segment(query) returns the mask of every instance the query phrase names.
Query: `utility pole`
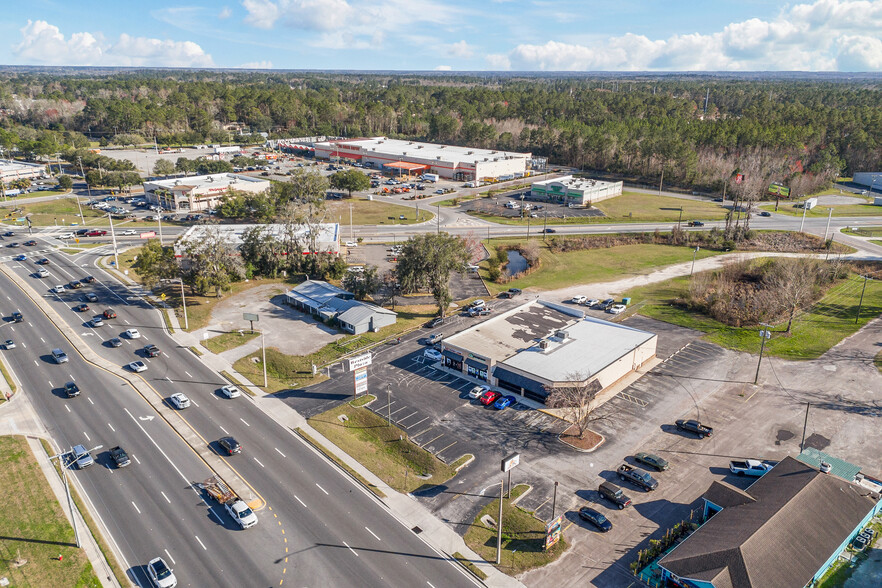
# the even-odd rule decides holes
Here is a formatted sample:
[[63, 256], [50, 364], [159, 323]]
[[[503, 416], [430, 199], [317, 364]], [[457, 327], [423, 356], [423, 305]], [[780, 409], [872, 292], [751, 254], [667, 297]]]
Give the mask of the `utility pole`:
[[185, 330], [189, 330], [188, 323], [188, 318], [186, 306], [186, 302], [184, 290], [184, 285], [183, 278], [180, 278], [183, 312], [185, 324]]
[[829, 232], [830, 224], [832, 217], [833, 208], [831, 207], [827, 210], [829, 211], [827, 224], [825, 230], [824, 239], [825, 243], [827, 240], [827, 236]]
[[680, 230], [681, 225], [682, 215], [683, 209], [681, 205], [679, 212], [678, 222], [677, 225], [677, 229]]
[[558, 485], [559, 484], [556, 480], [554, 483], [553, 499], [552, 506], [552, 514], [551, 521], [555, 520], [556, 508], [556, 497]]
[[391, 428], [391, 390], [388, 386], [387, 389], [387, 423]]
[[501, 565], [501, 550], [502, 532], [503, 500], [505, 481], [504, 474], [500, 485], [499, 506], [497, 525], [497, 551], [496, 564]]
[[543, 233], [543, 241], [547, 241], [547, 213], [548, 211], [546, 206], [544, 212]]
[[160, 245], [162, 248], [163, 244], [162, 225], [162, 215], [160, 210], [156, 215], [158, 219], [158, 225], [159, 237]]
[[865, 280], [862, 289], [859, 305], [857, 311], [855, 320], [855, 324], [858, 324], [860, 313], [862, 308], [862, 304], [867, 283], [869, 276], [865, 274], [864, 278]]
[[[87, 191], [90, 201], [91, 199], [91, 193], [89, 184], [84, 172], [81, 157], [78, 157], [78, 161], [80, 166], [82, 176], [87, 187]], [[76, 200], [81, 220], [82, 223], [85, 223], [80, 203], [77, 195], [74, 191], [74, 196]]]
[[118, 252], [117, 243], [115, 237], [115, 233], [112, 221], [112, 214], [108, 212], [107, 217], [108, 217], [114, 252], [115, 266], [118, 271], [122, 271], [120, 269], [118, 258]]
[[349, 204], [350, 220], [350, 241], [354, 241], [353, 234], [353, 214], [352, 203]]
[[268, 388], [268, 383], [266, 361], [266, 350], [264, 333], [264, 329], [261, 329], [261, 334], [262, 356], [263, 373], [264, 381], [264, 388]]
[[[756, 385], [758, 381], [759, 372], [764, 350], [764, 346], [767, 339], [769, 339], [771, 335], [771, 331], [767, 330], [762, 330], [759, 332], [761, 339], [761, 348], [759, 356], [755, 378], [754, 385]], [[762, 326], [770, 327], [771, 326], [761, 323]]]
[[437, 234], [440, 234], [440, 204], [437, 204], [437, 219], [436, 217], [437, 225]]
[[807, 423], [809, 414], [809, 410], [811, 405], [810, 402], [807, 402], [804, 424], [802, 439], [800, 445], [800, 452], [804, 451], [805, 447], [805, 440], [807, 428]]
[[690, 273], [690, 277], [693, 275], [695, 262], [697, 254], [697, 253], [700, 249], [700, 246], [696, 246], [694, 250], [693, 258]]
[[800, 196], [803, 198], [803, 213], [799, 231], [801, 234], [803, 231], [807, 208], [805, 202], [805, 196], [804, 194]]

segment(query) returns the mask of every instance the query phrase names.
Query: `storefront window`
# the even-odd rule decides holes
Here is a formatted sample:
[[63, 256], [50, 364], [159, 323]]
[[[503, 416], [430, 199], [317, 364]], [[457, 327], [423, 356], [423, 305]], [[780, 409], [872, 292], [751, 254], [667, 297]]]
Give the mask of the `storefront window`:
[[468, 366], [467, 372], [469, 376], [485, 381], [488, 379], [488, 374], [486, 369], [482, 369], [476, 368], [472, 366]]
[[462, 365], [463, 365], [461, 361], [457, 361], [445, 355], [444, 360], [444, 366], [462, 372]]

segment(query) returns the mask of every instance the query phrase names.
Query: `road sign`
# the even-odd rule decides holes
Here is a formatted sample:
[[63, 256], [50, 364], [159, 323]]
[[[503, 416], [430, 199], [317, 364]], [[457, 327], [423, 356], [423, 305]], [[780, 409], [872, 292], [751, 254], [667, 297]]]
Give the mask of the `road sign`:
[[243, 320], [257, 322], [259, 321], [259, 317], [257, 314], [253, 313], [243, 313]]
[[502, 460], [501, 465], [501, 469], [503, 473], [508, 471], [519, 465], [520, 459], [520, 453], [514, 453], [507, 457]]
[[559, 515], [546, 525], [546, 532], [545, 549], [548, 550], [560, 540], [561, 536], [561, 529], [562, 515]]
[[163, 300], [167, 299], [166, 298], [166, 294], [165, 293], [161, 293], [160, 295], [160, 299]]
[[354, 374], [354, 381], [355, 395], [357, 396], [368, 391], [367, 370], [366, 368], [362, 368], [353, 372]]
[[372, 355], [368, 353], [344, 359], [345, 365], [347, 371], [354, 371], [371, 365], [372, 361]]
[[148, 232], [140, 233], [140, 238], [142, 239], [146, 239], [156, 237], [156, 232], [154, 231], [150, 231]]

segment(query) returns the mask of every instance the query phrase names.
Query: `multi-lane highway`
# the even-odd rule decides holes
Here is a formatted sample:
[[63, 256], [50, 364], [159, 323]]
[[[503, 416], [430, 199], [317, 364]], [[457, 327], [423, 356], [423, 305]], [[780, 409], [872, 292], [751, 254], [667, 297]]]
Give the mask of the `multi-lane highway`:
[[[15, 339], [17, 347], [4, 353], [56, 441], [63, 446], [104, 444], [98, 466], [74, 473], [106, 526], [133, 578], [146, 584], [141, 566], [158, 554], [174, 565], [180, 585], [271, 586], [287, 581], [305, 585], [325, 583], [342, 586], [471, 586], [472, 580], [393, 517], [376, 499], [260, 411], [246, 395], [229, 401], [216, 393], [226, 382], [166, 335], [157, 312], [87, 261], [87, 256], [73, 257], [49, 251], [40, 237], [33, 251], [49, 258], [49, 278], [37, 278], [32, 257], [20, 263], [2, 256], [3, 267], [25, 281], [25, 292], [4, 274], [0, 274], [0, 309], [5, 318], [18, 309], [26, 315], [23, 323], [3, 322], [0, 339]], [[147, 363], [147, 371], [133, 377], [142, 377], [159, 399], [183, 390], [194, 404], [180, 414], [189, 430], [186, 436], [218, 453], [217, 439], [230, 434], [243, 444], [243, 453], [224, 459], [259, 496], [258, 526], [241, 532], [220, 508], [190, 484], [210, 476], [209, 467], [129, 383], [85, 361], [76, 350], [95, 353], [120, 366], [137, 359]], [[131, 467], [114, 471], [105, 450], [120, 443], [134, 456]], [[76, 330], [70, 342], [32, 300], [41, 297], [59, 319]], [[98, 328], [88, 327], [87, 320], [110, 306], [119, 315]], [[55, 294], [48, 289], [93, 274], [96, 282]], [[125, 339], [118, 349], [105, 343], [130, 328], [138, 328], [141, 339]], [[83, 391], [80, 397], [69, 399], [59, 390], [67, 380], [75, 380]], [[56, 346], [66, 350], [71, 362], [55, 365], [49, 351]], [[99, 297], [85, 313], [74, 310], [88, 292]], [[140, 350], [149, 343], [159, 346], [162, 355], [148, 359]]]

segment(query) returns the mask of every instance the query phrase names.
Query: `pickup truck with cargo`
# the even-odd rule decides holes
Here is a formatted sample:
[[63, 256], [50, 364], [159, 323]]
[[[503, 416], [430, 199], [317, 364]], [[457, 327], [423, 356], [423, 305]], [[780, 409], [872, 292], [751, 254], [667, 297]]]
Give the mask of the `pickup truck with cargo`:
[[650, 474], [643, 470], [627, 464], [623, 464], [616, 470], [620, 480], [627, 480], [647, 491], [654, 491], [658, 486], [658, 482]]
[[746, 476], [760, 477], [772, 469], [775, 464], [770, 462], [751, 459], [741, 461], [735, 460], [730, 461], [729, 469], [733, 473], [739, 476]]
[[695, 433], [701, 438], [713, 436], [713, 428], [706, 426], [695, 420], [677, 420], [676, 425], [677, 429]]
[[110, 449], [110, 454], [115, 464], [118, 468], [122, 468], [130, 465], [131, 461], [125, 450], [120, 447], [121, 446], [117, 446]]
[[225, 508], [227, 512], [242, 529], [247, 529], [257, 524], [257, 517], [244, 501], [243, 501], [225, 484], [216, 477], [212, 477], [198, 485], [204, 490]]

